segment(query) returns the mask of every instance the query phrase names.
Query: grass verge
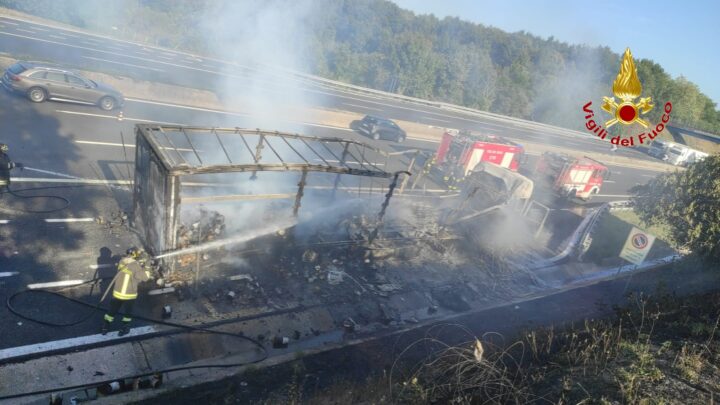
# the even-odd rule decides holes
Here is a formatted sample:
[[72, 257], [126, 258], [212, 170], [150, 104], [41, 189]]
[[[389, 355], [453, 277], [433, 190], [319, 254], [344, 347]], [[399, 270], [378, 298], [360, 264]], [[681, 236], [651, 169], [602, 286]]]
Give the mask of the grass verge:
[[632, 210], [619, 210], [611, 212], [600, 220], [598, 227], [593, 235], [593, 239], [589, 249], [583, 259], [602, 265], [613, 265], [620, 264], [621, 260], [618, 256], [633, 226], [643, 230], [655, 236], [656, 239], [648, 255], [646, 261], [667, 256], [677, 252], [667, 242], [669, 234], [669, 228], [662, 226], [646, 227]]

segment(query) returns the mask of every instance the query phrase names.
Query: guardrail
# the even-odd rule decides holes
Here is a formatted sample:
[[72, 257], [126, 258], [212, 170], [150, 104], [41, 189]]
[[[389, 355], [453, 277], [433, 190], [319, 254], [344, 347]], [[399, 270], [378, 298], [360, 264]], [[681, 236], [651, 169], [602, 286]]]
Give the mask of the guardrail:
[[428, 106], [475, 116], [494, 119], [499, 121], [512, 122], [534, 128], [541, 127], [548, 130], [564, 134], [586, 135], [586, 133], [576, 130], [528, 120], [470, 108], [449, 103], [422, 99], [354, 85], [320, 77], [288, 69], [280, 68], [273, 66], [273, 70], [280, 70], [299, 79], [304, 80], [314, 85], [321, 85], [336, 90], [358, 94], [369, 95], [384, 99], [401, 101], [415, 104]]

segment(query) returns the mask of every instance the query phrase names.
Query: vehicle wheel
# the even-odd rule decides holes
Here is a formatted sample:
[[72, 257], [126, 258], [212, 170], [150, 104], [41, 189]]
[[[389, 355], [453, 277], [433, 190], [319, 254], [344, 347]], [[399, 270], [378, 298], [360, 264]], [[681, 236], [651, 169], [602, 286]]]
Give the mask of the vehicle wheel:
[[376, 131], [372, 133], [372, 139], [376, 140], [380, 140], [380, 132], [378, 131]]
[[397, 143], [401, 143], [406, 139], [404, 135], [403, 137], [402, 135], [398, 137], [396, 141]]
[[39, 103], [45, 101], [47, 97], [47, 94], [44, 89], [43, 89], [39, 87], [33, 87], [29, 89], [27, 94], [29, 99], [34, 102]]
[[107, 111], [113, 110], [115, 107], [116, 102], [115, 101], [112, 97], [108, 96], [106, 96], [101, 99], [98, 104], [101, 109]]

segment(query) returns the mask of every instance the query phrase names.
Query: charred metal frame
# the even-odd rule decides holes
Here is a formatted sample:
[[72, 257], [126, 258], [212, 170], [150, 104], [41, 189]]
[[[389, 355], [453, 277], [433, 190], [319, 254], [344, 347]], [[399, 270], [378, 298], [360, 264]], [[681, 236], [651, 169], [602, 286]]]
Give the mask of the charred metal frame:
[[[144, 238], [146, 246], [154, 255], [177, 249], [176, 231], [181, 200], [181, 176], [208, 174], [249, 172], [253, 180], [259, 171], [292, 171], [301, 172], [292, 212], [297, 215], [301, 205], [309, 172], [336, 173], [331, 194], [334, 198], [340, 183], [341, 174], [374, 178], [394, 178], [382, 210], [383, 214], [398, 182], [398, 173], [388, 173], [366, 159], [366, 152], [371, 151], [378, 155], [388, 157], [386, 153], [356, 141], [338, 138], [318, 137], [255, 129], [196, 127], [149, 124], [137, 124], [136, 129], [136, 166], [133, 198], [134, 224]], [[223, 140], [238, 137], [241, 151], [230, 149]], [[249, 162], [243, 162], [232, 152], [241, 152]], [[220, 163], [213, 163], [219, 156], [227, 161]], [[208, 139], [217, 144], [208, 150]], [[321, 163], [314, 163], [316, 156]], [[269, 162], [274, 157], [278, 162]], [[268, 148], [271, 153], [264, 153]]]

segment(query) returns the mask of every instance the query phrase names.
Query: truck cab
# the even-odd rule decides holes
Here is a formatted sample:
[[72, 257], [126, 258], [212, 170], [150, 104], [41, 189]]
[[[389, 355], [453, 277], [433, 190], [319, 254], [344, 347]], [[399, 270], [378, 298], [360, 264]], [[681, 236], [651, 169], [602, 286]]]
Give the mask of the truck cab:
[[536, 168], [536, 173], [549, 177], [553, 188], [555, 192], [570, 199], [577, 198], [588, 201], [596, 194], [600, 192], [603, 183], [609, 174], [609, 170], [605, 165], [598, 161], [588, 157], [577, 158], [564, 154], [559, 154], [548, 152], [544, 152]]
[[441, 141], [432, 163], [435, 169], [439, 170], [445, 183], [452, 187], [471, 173], [479, 163], [485, 162], [494, 164], [511, 171], [517, 172], [521, 163], [525, 160], [524, 148], [520, 145], [499, 136], [483, 134], [465, 130], [454, 132], [449, 130], [444, 133]]

